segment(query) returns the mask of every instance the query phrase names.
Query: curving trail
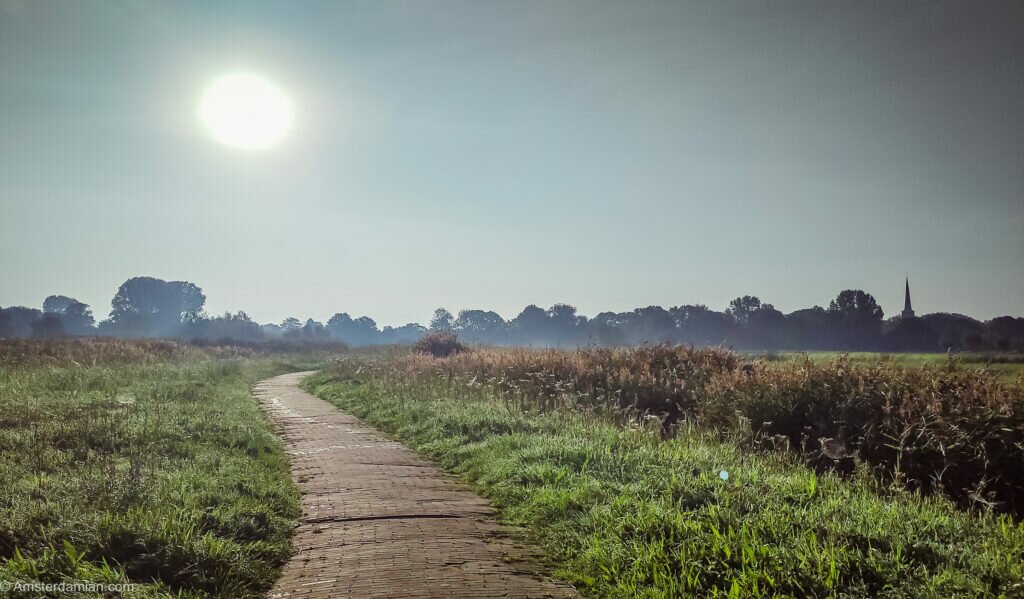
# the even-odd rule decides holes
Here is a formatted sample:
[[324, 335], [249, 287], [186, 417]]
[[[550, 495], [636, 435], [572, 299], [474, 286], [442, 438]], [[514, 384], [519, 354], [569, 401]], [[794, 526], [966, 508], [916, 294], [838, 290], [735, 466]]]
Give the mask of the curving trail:
[[293, 538], [294, 553], [269, 597], [381, 597], [394, 598], [579, 597], [570, 586], [538, 576], [534, 553], [517, 541], [517, 530], [497, 523], [490, 504], [401, 444], [394, 442], [328, 403], [297, 388], [308, 372], [282, 375], [260, 382], [254, 390], [289, 453], [293, 477], [302, 492], [303, 519]]

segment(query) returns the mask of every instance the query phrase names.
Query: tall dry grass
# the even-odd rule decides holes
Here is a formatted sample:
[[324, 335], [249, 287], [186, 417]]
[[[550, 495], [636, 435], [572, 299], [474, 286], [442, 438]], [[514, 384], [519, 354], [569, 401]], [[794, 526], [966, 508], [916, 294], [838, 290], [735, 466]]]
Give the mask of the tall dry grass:
[[409, 356], [400, 362], [407, 371], [438, 372], [441, 376], [468, 375], [475, 382], [485, 382], [497, 386], [503, 393], [522, 401], [524, 405], [547, 409], [566, 404], [599, 409], [610, 408], [621, 413], [658, 415], [668, 429], [684, 414], [696, 408], [700, 401], [700, 393], [713, 374], [736, 369], [740, 365], [737, 356], [725, 350], [713, 349], [699, 350], [683, 346], [643, 346], [630, 349], [585, 348], [576, 351], [516, 349], [482, 349], [438, 359], [422, 355]]
[[898, 368], [879, 363], [854, 363], [841, 358], [827, 364], [816, 364], [808, 360], [780, 367], [758, 363], [741, 370], [717, 373], [706, 386], [707, 401], [698, 418], [708, 426], [726, 427], [732, 424], [749, 428], [761, 441], [782, 442], [788, 446], [799, 447], [819, 464], [851, 467], [858, 461], [868, 464], [882, 477], [903, 480], [908, 486], [927, 492], [940, 490], [962, 505], [991, 505], [1016, 513], [1024, 513], [1024, 403], [1020, 391], [1003, 383], [997, 374], [981, 369], [962, 368], [955, 361], [941, 367]]
[[747, 361], [727, 350], [660, 345], [623, 349], [586, 348], [574, 351], [515, 349], [479, 349], [442, 358], [416, 354], [399, 358], [388, 367], [405, 375], [439, 377], [449, 385], [488, 385], [525, 410], [582, 409], [609, 415], [620, 422], [640, 420], [657, 426], [664, 437], [672, 437], [680, 423], [718, 431], [757, 448], [782, 447], [801, 452], [813, 465], [850, 471], [863, 464], [884, 480], [896, 480], [923, 492], [941, 491], [964, 506], [987, 506], [1019, 514], [1024, 510], [1024, 402], [1020, 390], [1002, 383], [997, 375], [982, 369], [966, 369], [954, 361], [940, 367], [905, 368], [879, 363], [852, 362], [841, 357], [829, 363]]
[[0, 341], [0, 367], [42, 366], [49, 365], [67, 365], [94, 366], [104, 364], [149, 364], [196, 356], [203, 352], [198, 349], [180, 341], [155, 339], [121, 339], [97, 337], [73, 339], [13, 339]]

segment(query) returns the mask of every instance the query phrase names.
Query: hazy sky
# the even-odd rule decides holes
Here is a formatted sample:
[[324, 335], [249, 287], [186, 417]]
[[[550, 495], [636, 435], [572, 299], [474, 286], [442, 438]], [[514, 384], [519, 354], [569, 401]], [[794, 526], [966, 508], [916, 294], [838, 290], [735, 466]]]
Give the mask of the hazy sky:
[[[511, 318], [527, 303], [572, 302], [584, 313], [697, 302], [722, 310], [735, 295], [754, 294], [786, 311], [828, 302], [842, 288], [863, 288], [876, 296], [889, 316], [902, 309], [903, 277], [908, 270], [918, 312], [955, 311], [983, 318], [1024, 311], [1024, 2], [662, 2], [532, 1], [198, 2], [0, 0], [0, 305], [38, 305], [51, 292], [77, 296], [104, 317], [117, 285], [134, 274], [195, 281], [206, 291], [209, 312], [242, 309], [261, 322], [347, 311], [389, 324], [427, 320], [434, 307], [485, 307]], [[238, 70], [257, 72], [279, 84], [295, 101], [295, 128], [282, 144], [250, 153], [213, 143], [195, 115], [203, 88], [219, 75]]]

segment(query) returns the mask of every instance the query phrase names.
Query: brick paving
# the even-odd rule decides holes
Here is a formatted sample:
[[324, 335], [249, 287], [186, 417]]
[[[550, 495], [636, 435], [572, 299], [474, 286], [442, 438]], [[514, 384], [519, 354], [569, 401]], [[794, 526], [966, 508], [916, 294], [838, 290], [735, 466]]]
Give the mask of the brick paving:
[[307, 373], [292, 373], [261, 381], [254, 390], [289, 453], [293, 477], [302, 492], [303, 518], [293, 537], [294, 553], [269, 597], [276, 598], [372, 597], [397, 598], [579, 597], [570, 586], [539, 575], [536, 552], [522, 542], [519, 530], [496, 523], [491, 505], [415, 453], [297, 386]]

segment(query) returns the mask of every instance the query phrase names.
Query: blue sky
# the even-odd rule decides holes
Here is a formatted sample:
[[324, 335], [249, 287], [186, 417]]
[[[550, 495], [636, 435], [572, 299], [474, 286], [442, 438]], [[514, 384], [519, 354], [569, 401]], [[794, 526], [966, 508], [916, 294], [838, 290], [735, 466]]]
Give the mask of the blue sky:
[[[434, 308], [487, 308], [511, 318], [527, 303], [571, 302], [585, 313], [702, 302], [720, 310], [736, 295], [755, 294], [785, 311], [826, 303], [844, 288], [863, 288], [876, 296], [889, 316], [902, 308], [903, 277], [909, 270], [917, 311], [955, 311], [979, 317], [1024, 313], [1024, 35], [1024, 9], [1012, 3], [650, 2], [177, 2], [0, 2], [0, 305], [38, 305], [50, 292], [77, 296], [105, 316], [117, 285], [132, 275], [192, 280], [206, 290], [210, 312], [243, 309], [262, 323], [294, 315], [324, 319], [339, 311], [373, 316], [381, 325], [427, 320]], [[247, 153], [213, 143], [195, 116], [196, 102], [210, 80], [239, 69], [260, 73], [285, 90], [295, 102], [295, 128], [279, 147]]]

